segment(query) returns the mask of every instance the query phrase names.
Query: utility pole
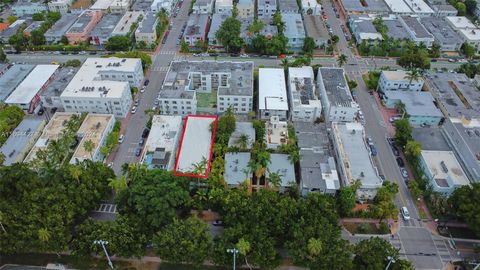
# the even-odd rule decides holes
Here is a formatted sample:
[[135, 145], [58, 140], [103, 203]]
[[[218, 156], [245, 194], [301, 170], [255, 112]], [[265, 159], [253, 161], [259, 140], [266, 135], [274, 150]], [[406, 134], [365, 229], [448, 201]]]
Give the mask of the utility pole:
[[389, 262], [386, 267], [385, 270], [388, 270], [391, 264], [391, 263], [395, 263], [395, 259], [393, 257], [389, 256], [386, 258], [390, 261]]
[[228, 254], [229, 253], [233, 253], [233, 270], [236, 270], [236, 254], [240, 253], [238, 252], [240, 251], [236, 248], [232, 248], [234, 249], [227, 249]]
[[107, 251], [105, 245], [108, 244], [108, 241], [100, 240], [96, 240], [95, 239], [94, 244], [100, 244], [102, 247], [106, 255], [108, 261], [108, 265], [109, 265], [111, 269], [114, 269], [113, 264]]

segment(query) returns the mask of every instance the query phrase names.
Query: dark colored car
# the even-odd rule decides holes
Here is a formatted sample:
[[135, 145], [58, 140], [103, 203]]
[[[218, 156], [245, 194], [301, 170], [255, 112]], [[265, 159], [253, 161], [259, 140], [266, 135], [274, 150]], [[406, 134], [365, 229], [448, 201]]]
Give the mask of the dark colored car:
[[142, 146], [144, 145], [145, 139], [143, 138], [141, 138], [139, 142], [139, 145]]
[[403, 159], [401, 157], [397, 157], [396, 160], [399, 167], [404, 167], [405, 164], [404, 163]]
[[224, 226], [224, 224], [222, 220], [216, 220], [214, 221], [213, 221], [212, 225], [215, 226]]
[[149, 82], [149, 80], [148, 79], [144, 81], [144, 86], [148, 86]]
[[144, 138], [148, 137], [150, 130], [147, 128], [146, 127], [143, 131], [142, 136], [142, 138]]
[[44, 110], [42, 107], [37, 113], [37, 115], [41, 116], [42, 115], [44, 114]]
[[398, 148], [394, 145], [391, 146], [391, 147], [394, 154], [394, 155], [398, 157], [400, 154]]
[[378, 155], [377, 154], [377, 151], [374, 145], [371, 145], [370, 147], [371, 151], [371, 155], [374, 156]]
[[135, 156], [139, 157], [141, 153], [141, 148], [137, 148], [135, 152]]

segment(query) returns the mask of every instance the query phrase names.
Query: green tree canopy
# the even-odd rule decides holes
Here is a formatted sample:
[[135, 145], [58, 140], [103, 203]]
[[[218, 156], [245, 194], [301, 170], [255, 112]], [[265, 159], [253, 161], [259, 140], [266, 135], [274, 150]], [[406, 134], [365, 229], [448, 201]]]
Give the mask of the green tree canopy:
[[354, 248], [355, 256], [353, 261], [355, 269], [378, 270], [385, 269], [389, 261], [388, 256], [396, 261], [390, 265], [390, 269], [406, 270], [413, 269], [412, 265], [407, 261], [399, 259], [399, 251], [392, 246], [389, 242], [381, 238], [377, 237], [372, 237], [371, 239], [365, 240], [360, 241]]
[[213, 244], [212, 238], [208, 227], [206, 223], [197, 218], [189, 218], [185, 220], [178, 220], [176, 219], [170, 224], [158, 232], [153, 241], [156, 253], [163, 259], [175, 263], [189, 263], [197, 266], [202, 264], [209, 257]]
[[240, 37], [240, 30], [241, 24], [239, 20], [232, 16], [226, 19], [222, 24], [219, 29], [216, 33], [215, 37], [223, 46], [227, 52], [233, 52], [235, 53], [240, 51], [243, 45], [243, 41]]
[[464, 186], [457, 188], [449, 198], [448, 201], [452, 206], [454, 214], [464, 220], [468, 224], [469, 228], [473, 230], [477, 235], [480, 235], [480, 208], [479, 208], [476, 200], [471, 198], [480, 198], [480, 183], [472, 183], [474, 184]]
[[403, 148], [406, 146], [407, 142], [413, 139], [412, 134], [412, 126], [411, 126], [409, 121], [407, 118], [403, 118], [394, 122], [394, 126], [396, 130], [395, 137], [394, 137], [396, 144], [402, 147]]
[[105, 47], [107, 50], [114, 51], [128, 51], [131, 45], [131, 41], [129, 37], [125, 36], [113, 36], [108, 39], [105, 45]]

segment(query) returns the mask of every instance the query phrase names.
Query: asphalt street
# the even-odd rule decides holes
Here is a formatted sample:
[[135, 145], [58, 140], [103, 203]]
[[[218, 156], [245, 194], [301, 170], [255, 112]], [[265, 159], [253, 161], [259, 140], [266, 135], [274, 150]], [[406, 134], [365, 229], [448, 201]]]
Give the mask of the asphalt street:
[[136, 149], [140, 148], [139, 142], [143, 131], [149, 118], [145, 111], [152, 108], [157, 97], [171, 61], [180, 57], [176, 56], [177, 48], [176, 43], [183, 26], [187, 21], [188, 17], [188, 10], [191, 0], [185, 0], [179, 13], [176, 18], [171, 18], [173, 21], [172, 28], [168, 36], [166, 43], [160, 46], [158, 50], [154, 54], [152, 58], [152, 64], [149, 74], [145, 77], [150, 81], [144, 93], [138, 93], [139, 105], [135, 114], [130, 113], [127, 117], [128, 125], [124, 135], [125, 139], [123, 143], [118, 146], [113, 161], [113, 169], [118, 176], [121, 172], [121, 166], [125, 163], [139, 162], [139, 157], [135, 156]]

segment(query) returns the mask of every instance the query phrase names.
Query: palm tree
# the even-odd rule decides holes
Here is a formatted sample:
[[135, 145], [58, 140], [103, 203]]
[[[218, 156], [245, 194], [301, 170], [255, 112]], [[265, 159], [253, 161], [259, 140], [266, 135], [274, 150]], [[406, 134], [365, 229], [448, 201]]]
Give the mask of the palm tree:
[[249, 141], [249, 136], [245, 134], [241, 134], [239, 138], [237, 139], [236, 144], [238, 144], [241, 149], [243, 150], [247, 149]]
[[38, 230], [38, 234], [39, 240], [43, 243], [45, 243], [49, 241], [51, 236], [50, 232], [46, 228], [42, 228]]
[[402, 114], [402, 117], [403, 119], [406, 113], [406, 109], [405, 104], [401, 101], [399, 100], [395, 105], [396, 110]]
[[308, 253], [310, 257], [314, 258], [321, 254], [322, 249], [322, 243], [320, 239], [315, 238], [311, 238], [308, 240], [307, 247]]
[[417, 81], [421, 76], [419, 69], [411, 67], [406, 73], [405, 79], [408, 79], [409, 81], [409, 88], [413, 80]]
[[112, 188], [115, 192], [117, 194], [124, 190], [128, 188], [128, 182], [126, 177], [124, 176], [118, 176], [120, 177], [110, 178], [108, 180], [108, 186]]
[[270, 172], [268, 178], [269, 183], [275, 188], [275, 189], [280, 187], [281, 183], [281, 175], [277, 172]]
[[287, 58], [282, 58], [281, 61], [280, 66], [282, 66], [283, 67], [285, 71], [287, 71], [290, 65], [289, 59]]
[[93, 159], [93, 151], [95, 148], [95, 144], [90, 139], [86, 141], [85, 141], [83, 146], [84, 146], [85, 151], [89, 152], [90, 154], [90, 158]]
[[82, 169], [78, 166], [77, 166], [74, 165], [69, 168], [70, 174], [77, 182], [78, 183], [79, 183], [79, 179], [82, 173]]
[[192, 166], [194, 166], [192, 173], [199, 175], [204, 175], [207, 168], [208, 161], [207, 160], [205, 157], [202, 157], [202, 160]]
[[338, 57], [337, 62], [340, 67], [342, 67], [347, 61], [347, 56], [343, 54], [342, 54]]

